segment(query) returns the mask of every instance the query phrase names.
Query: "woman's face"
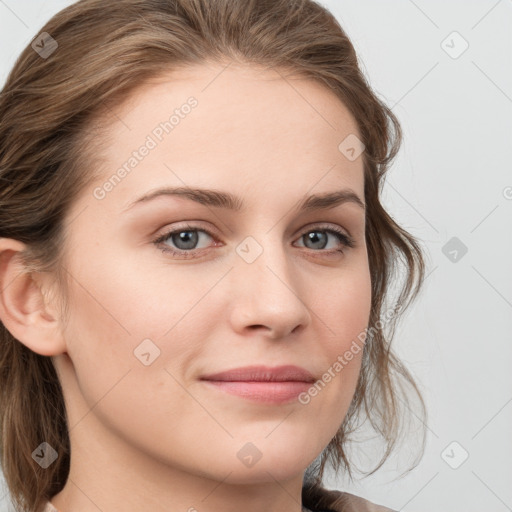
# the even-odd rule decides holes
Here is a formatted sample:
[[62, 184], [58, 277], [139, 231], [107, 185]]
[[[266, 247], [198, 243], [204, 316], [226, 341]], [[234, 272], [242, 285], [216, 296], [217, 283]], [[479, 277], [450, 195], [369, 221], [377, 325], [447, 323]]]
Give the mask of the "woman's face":
[[[141, 89], [114, 113], [120, 120], [113, 125], [103, 156], [105, 164], [103, 178], [83, 192], [66, 219], [70, 237], [64, 253], [70, 284], [70, 318], [62, 330], [68, 353], [54, 358], [64, 389], [72, 439], [83, 459], [90, 456], [110, 458], [114, 449], [119, 457], [138, 457], [201, 476], [237, 483], [281, 480], [300, 475], [335, 435], [351, 402], [360, 369], [362, 336], [369, 320], [371, 291], [365, 234], [363, 162], [356, 144], [357, 126], [347, 109], [328, 88], [309, 80], [285, 79], [276, 71], [233, 65], [227, 68], [211, 65], [194, 66], [168, 75]], [[278, 366], [299, 366], [320, 382], [313, 390], [298, 374], [281, 373], [282, 383], [264, 382]], [[247, 366], [266, 366], [270, 372], [229, 374], [223, 382], [203, 380], [207, 376]], [[215, 193], [161, 194], [140, 202], [139, 198], [163, 189], [207, 189]], [[334, 194], [345, 190], [346, 201], [312, 201], [311, 197]], [[344, 244], [345, 236], [353, 240], [353, 248]], [[309, 199], [310, 208], [300, 208]]]

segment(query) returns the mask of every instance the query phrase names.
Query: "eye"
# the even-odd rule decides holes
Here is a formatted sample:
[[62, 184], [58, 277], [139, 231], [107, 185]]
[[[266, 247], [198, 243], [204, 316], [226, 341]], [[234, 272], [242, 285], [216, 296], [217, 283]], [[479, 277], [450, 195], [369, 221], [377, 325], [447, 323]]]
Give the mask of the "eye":
[[[205, 243], [205, 238], [215, 239], [214, 235], [209, 231], [198, 226], [187, 225], [176, 229], [174, 229], [163, 234], [153, 241], [155, 245], [159, 246], [161, 251], [183, 259], [199, 257], [196, 253], [199, 250], [209, 248], [206, 239], [206, 246], [200, 247], [196, 246], [201, 240]], [[355, 247], [354, 240], [339, 228], [331, 226], [327, 227], [321, 226], [308, 230], [302, 234], [299, 240], [305, 240], [306, 244], [304, 247], [323, 254], [344, 253], [346, 249]], [[326, 248], [329, 241], [329, 235], [334, 238], [335, 245], [334, 248]], [[174, 248], [168, 244], [173, 243]]]
[[[329, 228], [321, 226], [310, 229], [303, 234], [299, 239], [305, 241], [305, 247], [312, 249], [320, 249], [324, 252], [330, 254], [335, 252], [339, 252], [343, 253], [347, 247], [351, 248], [355, 247], [354, 240], [347, 234], [337, 227], [330, 226]], [[338, 245], [341, 244], [342, 248], [336, 247], [326, 250], [326, 246], [328, 245], [328, 241], [329, 235], [333, 235], [336, 240]]]
[[[152, 242], [156, 245], [161, 247], [162, 252], [168, 253], [185, 258], [191, 258], [195, 255], [190, 251], [198, 249], [196, 246], [201, 238], [206, 238], [200, 236], [200, 234], [204, 234], [208, 238], [214, 238], [212, 234], [207, 230], [194, 226], [188, 225], [181, 228], [172, 230], [160, 236]], [[174, 249], [165, 243], [165, 242], [171, 241], [178, 250]]]

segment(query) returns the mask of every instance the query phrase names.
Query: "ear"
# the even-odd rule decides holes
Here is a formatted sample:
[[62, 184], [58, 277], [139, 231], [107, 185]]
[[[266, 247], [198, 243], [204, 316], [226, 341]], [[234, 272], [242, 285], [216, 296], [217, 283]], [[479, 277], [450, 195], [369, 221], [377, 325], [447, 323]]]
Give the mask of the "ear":
[[49, 285], [49, 277], [41, 273], [29, 272], [24, 266], [19, 253], [27, 247], [23, 243], [13, 239], [0, 238], [0, 320], [9, 332], [18, 340], [34, 352], [46, 356], [58, 355], [66, 351], [66, 346], [61, 330], [60, 320], [57, 309], [45, 303], [44, 286]]

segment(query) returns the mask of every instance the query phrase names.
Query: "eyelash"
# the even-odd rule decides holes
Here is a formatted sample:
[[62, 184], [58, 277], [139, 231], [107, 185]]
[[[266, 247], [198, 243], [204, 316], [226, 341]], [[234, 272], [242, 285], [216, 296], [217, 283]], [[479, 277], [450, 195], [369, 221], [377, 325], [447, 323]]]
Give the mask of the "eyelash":
[[[199, 256], [194, 255], [194, 251], [201, 251], [204, 249], [186, 250], [178, 250], [170, 248], [166, 245], [162, 246], [163, 242], [169, 239], [172, 235], [187, 231], [202, 232], [208, 234], [211, 238], [216, 239], [215, 235], [208, 230], [198, 226], [186, 225], [186, 226], [171, 230], [161, 235], [156, 239], [152, 241], [162, 252], [181, 257], [183, 259], [189, 259], [199, 257]], [[300, 238], [309, 233], [317, 231], [334, 234], [345, 248], [353, 248], [356, 246], [353, 238], [349, 236], [340, 229], [331, 226], [328, 228], [320, 226], [315, 226], [302, 233], [299, 238]], [[324, 253], [328, 255], [333, 255], [338, 252], [343, 254], [345, 251], [342, 249], [320, 250], [316, 251], [310, 248], [310, 251]]]

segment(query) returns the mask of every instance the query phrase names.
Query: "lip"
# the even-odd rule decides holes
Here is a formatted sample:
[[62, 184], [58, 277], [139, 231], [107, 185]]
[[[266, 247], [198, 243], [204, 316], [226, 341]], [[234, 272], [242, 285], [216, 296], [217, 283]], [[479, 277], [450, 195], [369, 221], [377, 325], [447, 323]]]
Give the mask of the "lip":
[[199, 379], [215, 389], [253, 401], [267, 403], [285, 403], [296, 399], [299, 394], [306, 391], [316, 379], [310, 372], [303, 368], [292, 365], [287, 365], [275, 367], [269, 367], [260, 365], [236, 368], [213, 374], [203, 376]]
[[275, 367], [271, 367], [259, 365], [257, 366], [250, 366], [237, 368], [213, 374], [206, 375], [201, 377], [202, 380], [221, 381], [269, 382], [282, 382], [287, 381], [306, 382], [310, 383], [316, 381], [311, 373], [304, 368], [292, 365], [286, 365]]

